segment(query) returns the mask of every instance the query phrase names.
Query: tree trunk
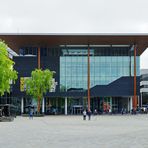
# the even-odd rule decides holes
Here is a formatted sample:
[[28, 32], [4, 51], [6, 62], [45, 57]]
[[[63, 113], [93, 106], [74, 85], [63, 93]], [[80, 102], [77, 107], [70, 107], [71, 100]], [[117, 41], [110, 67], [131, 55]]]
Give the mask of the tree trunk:
[[40, 102], [40, 97], [38, 97], [38, 98], [37, 111], [39, 115], [40, 113], [40, 106], [41, 100]]

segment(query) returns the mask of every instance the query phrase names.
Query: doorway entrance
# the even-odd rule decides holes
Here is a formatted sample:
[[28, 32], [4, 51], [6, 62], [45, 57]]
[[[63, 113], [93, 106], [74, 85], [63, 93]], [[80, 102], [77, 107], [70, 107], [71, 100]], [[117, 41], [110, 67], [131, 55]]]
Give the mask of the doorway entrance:
[[76, 98], [70, 97], [72, 98], [68, 98], [68, 114], [77, 115], [82, 114], [84, 107], [85, 102], [83, 98]]
[[65, 103], [64, 105], [65, 101], [64, 103], [64, 98], [52, 97], [45, 97], [45, 114], [49, 115], [64, 114], [64, 107]]

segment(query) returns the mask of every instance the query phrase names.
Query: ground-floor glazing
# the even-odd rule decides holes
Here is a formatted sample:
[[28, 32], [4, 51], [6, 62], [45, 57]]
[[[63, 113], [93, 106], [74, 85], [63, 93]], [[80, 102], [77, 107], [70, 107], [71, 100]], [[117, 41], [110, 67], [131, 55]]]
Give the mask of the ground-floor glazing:
[[[41, 107], [40, 112], [47, 115], [55, 115], [60, 114], [77, 115], [82, 114], [83, 110], [88, 108], [87, 103], [87, 97], [44, 97], [41, 103]], [[131, 97], [91, 97], [91, 103], [90, 101], [91, 107], [92, 114], [96, 108], [99, 114], [108, 113], [121, 113], [121, 112], [124, 108], [124, 112], [128, 113], [132, 110], [133, 102], [133, 98]], [[35, 115], [37, 112], [37, 101], [34, 99], [29, 98], [25, 97], [22, 97], [21, 100], [21, 113], [24, 114], [28, 114], [29, 112], [29, 108], [32, 107]], [[138, 101], [139, 103], [139, 98]]]

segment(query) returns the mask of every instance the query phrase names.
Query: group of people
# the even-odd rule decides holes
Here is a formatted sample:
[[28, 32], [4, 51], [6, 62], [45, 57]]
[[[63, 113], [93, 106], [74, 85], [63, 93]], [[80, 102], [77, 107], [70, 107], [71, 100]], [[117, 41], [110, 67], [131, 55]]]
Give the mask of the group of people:
[[0, 109], [0, 117], [5, 116], [9, 116], [9, 113], [7, 108], [3, 107], [1, 108]]
[[[86, 120], [87, 114], [88, 116], [88, 120], [91, 120], [91, 116], [92, 114], [91, 110], [88, 111], [84, 110], [83, 113], [83, 120]], [[94, 111], [94, 115], [97, 115], [98, 114], [96, 108]]]
[[122, 108], [121, 111], [121, 113], [122, 115], [127, 113], [127, 112], [126, 108]]
[[4, 109], [2, 109], [4, 108], [0, 109], [0, 116], [1, 118], [4, 114]]

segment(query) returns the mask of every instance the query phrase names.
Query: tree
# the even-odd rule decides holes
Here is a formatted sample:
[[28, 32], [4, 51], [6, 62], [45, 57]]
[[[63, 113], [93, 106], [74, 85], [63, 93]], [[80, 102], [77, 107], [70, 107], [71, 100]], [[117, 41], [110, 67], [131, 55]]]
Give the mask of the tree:
[[47, 91], [50, 91], [52, 85], [53, 75], [55, 73], [49, 70], [45, 70], [37, 69], [33, 71], [32, 70], [31, 77], [31, 78], [26, 79], [25, 84], [26, 82], [26, 92], [29, 96], [30, 95], [37, 100], [37, 110], [39, 114], [40, 112], [40, 105], [43, 98], [43, 95], [47, 93]]
[[0, 40], [0, 96], [4, 95], [5, 92], [10, 93], [10, 88], [11, 82], [14, 82], [15, 84], [15, 80], [17, 79], [17, 72], [13, 69], [14, 63], [9, 57], [8, 54], [8, 50], [7, 52], [8, 47], [5, 43], [5, 42]]

